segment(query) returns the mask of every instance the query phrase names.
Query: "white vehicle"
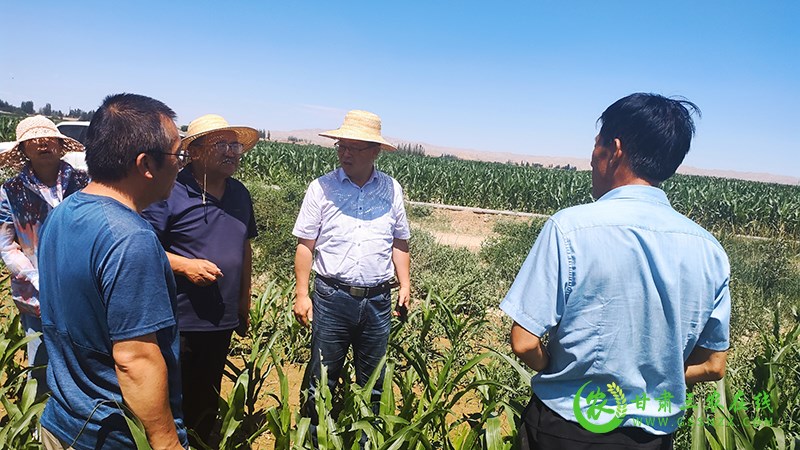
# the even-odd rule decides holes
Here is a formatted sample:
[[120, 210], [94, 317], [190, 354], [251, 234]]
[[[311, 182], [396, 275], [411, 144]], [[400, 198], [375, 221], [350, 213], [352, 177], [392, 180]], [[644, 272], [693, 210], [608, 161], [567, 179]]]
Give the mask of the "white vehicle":
[[[84, 144], [86, 139], [86, 135], [90, 121], [67, 121], [58, 123], [57, 126], [59, 132]], [[63, 156], [62, 159], [77, 169], [85, 171], [89, 170], [85, 162], [85, 156], [84, 152], [69, 152]]]
[[90, 122], [86, 121], [64, 121], [57, 124], [58, 131], [63, 134], [78, 141], [83, 144], [85, 143], [87, 130]]

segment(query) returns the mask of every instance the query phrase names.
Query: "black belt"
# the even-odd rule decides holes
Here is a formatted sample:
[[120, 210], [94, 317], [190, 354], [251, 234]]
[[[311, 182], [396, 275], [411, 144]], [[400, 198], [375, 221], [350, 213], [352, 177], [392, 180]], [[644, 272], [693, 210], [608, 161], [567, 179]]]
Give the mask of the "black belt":
[[347, 285], [338, 280], [326, 277], [320, 275], [316, 275], [316, 278], [331, 286], [335, 287], [346, 292], [354, 297], [371, 297], [388, 292], [393, 288], [399, 286], [399, 284], [395, 278], [390, 279], [390, 280], [371, 287], [363, 287]]

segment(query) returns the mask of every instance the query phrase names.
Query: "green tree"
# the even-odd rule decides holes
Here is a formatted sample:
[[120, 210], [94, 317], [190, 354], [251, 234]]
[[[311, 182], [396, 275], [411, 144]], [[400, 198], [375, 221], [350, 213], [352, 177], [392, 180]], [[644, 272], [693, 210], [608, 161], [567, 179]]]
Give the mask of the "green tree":
[[34, 114], [35, 110], [33, 101], [23, 101], [21, 104], [20, 109], [21, 107], [22, 111], [28, 114]]

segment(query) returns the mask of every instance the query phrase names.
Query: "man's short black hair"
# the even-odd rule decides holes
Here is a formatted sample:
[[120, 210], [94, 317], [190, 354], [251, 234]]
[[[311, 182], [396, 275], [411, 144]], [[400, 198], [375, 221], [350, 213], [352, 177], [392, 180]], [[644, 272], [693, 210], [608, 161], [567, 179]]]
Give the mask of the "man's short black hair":
[[691, 139], [695, 132], [695, 127], [691, 113], [701, 114], [699, 108], [693, 103], [685, 99], [674, 99], [651, 93], [635, 93], [617, 101], [607, 108], [598, 120], [603, 124], [599, 133], [601, 145], [608, 146], [615, 138], [620, 140], [623, 150], [627, 156], [632, 170], [636, 175], [656, 184], [665, 180], [672, 176], [684, 159], [690, 148]]
[[94, 115], [88, 128], [85, 149], [86, 162], [92, 180], [103, 182], [110, 182], [122, 180], [135, 164], [136, 157], [141, 153], [151, 153], [157, 164], [162, 164], [165, 158], [164, 154], [158, 152], [169, 152], [175, 136], [171, 135], [165, 126], [167, 120], [174, 120], [176, 116], [173, 110], [161, 102], [152, 98], [135, 94], [123, 93], [107, 96]]

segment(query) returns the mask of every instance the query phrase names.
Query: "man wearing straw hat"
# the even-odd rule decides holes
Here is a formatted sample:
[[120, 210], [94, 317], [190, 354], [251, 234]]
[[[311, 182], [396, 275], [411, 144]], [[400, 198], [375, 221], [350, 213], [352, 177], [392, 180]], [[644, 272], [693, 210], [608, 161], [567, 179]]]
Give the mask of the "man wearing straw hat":
[[[85, 172], [75, 170], [71, 165], [59, 159], [68, 151], [82, 152], [83, 147], [79, 142], [60, 133], [54, 123], [43, 115], [23, 119], [16, 128], [17, 139], [13, 147], [1, 155], [2, 165], [20, 170], [19, 174], [4, 183], [0, 189], [0, 254], [11, 275], [11, 291], [12, 297], [20, 312], [21, 323], [28, 336], [42, 332], [39, 299], [39, 276], [37, 260], [38, 231], [50, 211], [69, 195], [85, 187], [89, 179]], [[40, 367], [47, 364], [47, 355], [40, 336], [28, 341], [27, 350], [29, 366]], [[28, 375], [37, 380], [37, 396], [47, 391], [44, 368], [30, 371]]]
[[[409, 305], [410, 289], [408, 241], [410, 234], [403, 202], [403, 192], [398, 182], [375, 168], [375, 162], [381, 150], [396, 150], [381, 135], [381, 122], [378, 116], [370, 112], [355, 110], [347, 113], [341, 128], [319, 134], [333, 139], [341, 167], [311, 182], [292, 233], [299, 239], [295, 259], [296, 288], [295, 317], [304, 325], [312, 325], [312, 353], [306, 374], [309, 390], [304, 409], [316, 424], [314, 400], [322, 365], [326, 366], [329, 386], [336, 387], [348, 348], [352, 345], [357, 383], [363, 387], [386, 353], [392, 310], [391, 288], [396, 286], [395, 275], [400, 287], [395, 314], [403, 313]], [[312, 267], [316, 275], [313, 298], [309, 297], [309, 278]], [[381, 374], [373, 393], [373, 401], [379, 400], [383, 374], [381, 367]]]
[[47, 378], [52, 394], [41, 417], [42, 439], [45, 449], [114, 449], [133, 448], [137, 445], [126, 421], [133, 414], [141, 421], [151, 448], [176, 450], [189, 446], [180, 406], [179, 344], [176, 317], [175, 281], [165, 254], [151, 226], [137, 214], [151, 203], [168, 197], [186, 155], [179, 150], [180, 136], [174, 121], [174, 112], [160, 101], [132, 93], [108, 96], [92, 118], [86, 142], [86, 160], [92, 180], [84, 189], [70, 196], [51, 212], [41, 230], [39, 252], [42, 322], [49, 359]]
[[231, 126], [222, 116], [210, 114], [199, 117], [190, 123], [180, 148], [189, 151], [191, 163], [181, 171], [169, 198], [153, 205], [142, 214], [153, 225], [166, 252], [177, 280], [179, 326], [181, 339], [181, 363], [183, 378], [183, 407], [187, 426], [194, 431], [207, 444], [216, 419], [221, 380], [233, 330], [243, 335], [248, 325], [251, 290], [251, 241], [257, 233], [250, 193], [242, 183], [232, 178], [239, 165], [242, 154], [255, 146], [259, 138], [257, 130], [249, 127]]

